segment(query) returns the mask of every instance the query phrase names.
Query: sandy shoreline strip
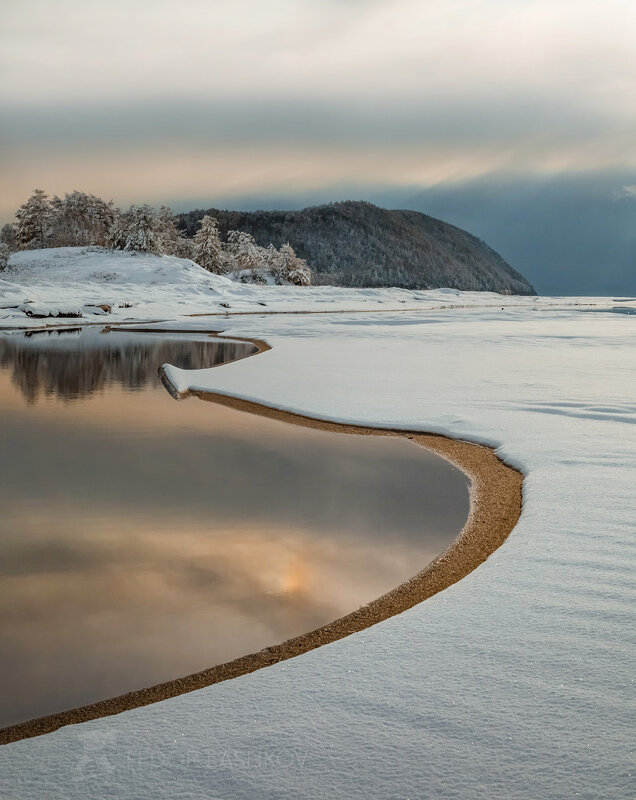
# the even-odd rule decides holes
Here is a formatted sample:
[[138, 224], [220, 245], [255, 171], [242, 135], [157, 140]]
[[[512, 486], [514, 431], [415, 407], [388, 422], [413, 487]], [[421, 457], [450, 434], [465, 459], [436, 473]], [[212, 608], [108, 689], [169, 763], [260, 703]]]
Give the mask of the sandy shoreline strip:
[[[370, 603], [320, 628], [262, 650], [184, 677], [73, 709], [20, 723], [0, 730], [0, 745], [52, 732], [62, 727], [116, 714], [170, 698], [246, 674], [299, 655], [364, 629], [410, 608], [455, 583], [472, 571], [503, 543], [516, 524], [521, 512], [523, 478], [520, 472], [502, 462], [491, 448], [439, 435], [333, 423], [278, 410], [252, 402], [227, 397], [223, 395], [194, 391], [187, 394], [244, 411], [302, 426], [344, 433], [367, 435], [403, 436], [442, 456], [464, 471], [471, 479], [471, 510], [463, 530], [445, 551], [415, 576]], [[169, 381], [163, 376], [164, 385], [170, 390]], [[174, 396], [188, 395], [171, 391]]]

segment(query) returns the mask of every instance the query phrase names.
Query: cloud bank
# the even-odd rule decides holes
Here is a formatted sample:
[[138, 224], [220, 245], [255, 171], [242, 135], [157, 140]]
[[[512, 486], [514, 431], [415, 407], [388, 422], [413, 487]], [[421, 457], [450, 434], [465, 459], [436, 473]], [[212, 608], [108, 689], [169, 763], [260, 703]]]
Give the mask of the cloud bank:
[[300, 203], [315, 198], [413, 196], [422, 191], [511, 175], [526, 181], [584, 174], [616, 175], [614, 193], [632, 185], [636, 162], [636, 63], [632, 55], [636, 8], [632, 0], [582, 0], [574, 6], [569, 0], [281, 0], [190, 1], [185, 7], [163, 0], [103, 3], [96, 0], [7, 0], [0, 32], [0, 99], [3, 111], [0, 121], [0, 218], [5, 222], [36, 185], [56, 194], [80, 188], [126, 204], [133, 202], [170, 202], [182, 207], [293, 198]]

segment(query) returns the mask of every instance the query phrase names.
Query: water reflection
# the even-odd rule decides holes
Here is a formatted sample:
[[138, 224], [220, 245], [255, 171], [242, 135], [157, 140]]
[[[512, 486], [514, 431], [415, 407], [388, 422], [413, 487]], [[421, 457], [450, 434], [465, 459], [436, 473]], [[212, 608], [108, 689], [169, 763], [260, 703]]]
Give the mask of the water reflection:
[[[345, 614], [406, 579], [443, 549], [461, 528], [469, 509], [465, 476], [445, 462], [404, 439], [341, 435], [297, 427], [198, 401], [174, 402], [159, 384], [155, 373], [170, 347], [185, 363], [198, 364], [200, 341], [179, 342], [163, 337], [136, 336], [85, 332], [70, 338], [12, 338], [0, 375], [2, 459], [0, 463], [0, 592], [3, 605], [0, 627], [2, 643], [0, 725], [67, 708], [192, 672], [294, 636]], [[73, 394], [74, 403], [60, 387], [86, 386], [74, 373], [88, 365], [95, 375], [112, 375], [96, 393]], [[133, 362], [143, 361], [146, 379], [133, 393], [126, 377], [137, 372], [110, 367], [121, 346]], [[16, 373], [47, 377], [39, 403], [29, 405]], [[49, 365], [21, 373], [15, 362], [45, 364]], [[65, 378], [58, 379], [52, 365], [60, 366]]]
[[170, 363], [185, 369], [200, 369], [238, 359], [256, 352], [257, 348], [249, 343], [217, 340], [202, 336], [188, 337], [165, 334], [130, 333], [123, 331], [108, 332], [108, 329], [77, 328], [58, 331], [28, 332], [10, 336], [0, 336], [0, 367], [10, 367], [13, 381], [29, 403], [35, 403], [40, 396], [54, 396], [67, 400], [74, 400], [89, 396], [115, 384], [134, 391], [156, 383], [157, 369], [163, 363]]

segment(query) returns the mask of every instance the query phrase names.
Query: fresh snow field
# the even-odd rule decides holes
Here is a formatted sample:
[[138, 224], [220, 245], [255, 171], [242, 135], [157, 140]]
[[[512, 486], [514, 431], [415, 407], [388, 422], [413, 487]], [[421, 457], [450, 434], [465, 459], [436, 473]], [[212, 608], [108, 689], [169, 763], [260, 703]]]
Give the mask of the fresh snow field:
[[[495, 445], [500, 455], [526, 473], [522, 519], [503, 546], [484, 564], [459, 583], [405, 613], [348, 638], [258, 672], [161, 703], [0, 748], [0, 797], [30, 800], [61, 798], [329, 798], [497, 799], [578, 798], [621, 800], [634, 797], [634, 583], [636, 499], [636, 322], [631, 299], [513, 298], [451, 291], [359, 290], [241, 286], [208, 274], [185, 260], [72, 250], [20, 253], [0, 277], [0, 326], [62, 324], [62, 319], [29, 319], [19, 307], [30, 301], [41, 310], [81, 310], [90, 304], [110, 304], [114, 311], [101, 317], [83, 311], [81, 322], [162, 321], [161, 327], [223, 330], [229, 335], [266, 339], [273, 350], [217, 369], [169, 372], [179, 388], [207, 389], [326, 419], [437, 432]], [[363, 311], [354, 313], [188, 317], [184, 314], [226, 311], [240, 311]]]
[[[412, 309], [456, 305], [500, 307], [504, 300], [508, 306], [526, 305], [535, 299], [526, 297], [502, 297], [494, 293], [462, 292], [450, 288], [425, 291], [397, 289], [355, 289], [324, 287], [288, 287], [244, 285], [207, 272], [191, 261], [170, 256], [159, 257], [142, 253], [110, 251], [95, 247], [69, 248], [17, 252], [11, 256], [9, 267], [0, 274], [0, 327], [42, 325], [41, 319], [25, 316], [25, 311], [40, 315], [55, 317], [59, 314], [82, 314], [87, 322], [119, 322], [123, 320], [158, 320], [179, 318], [183, 314], [208, 314], [317, 311], [328, 311]], [[104, 320], [98, 319], [106, 313], [99, 306], [105, 304], [111, 307], [111, 314]], [[586, 303], [585, 299], [578, 298], [569, 302]], [[215, 327], [204, 322], [200, 327]]]

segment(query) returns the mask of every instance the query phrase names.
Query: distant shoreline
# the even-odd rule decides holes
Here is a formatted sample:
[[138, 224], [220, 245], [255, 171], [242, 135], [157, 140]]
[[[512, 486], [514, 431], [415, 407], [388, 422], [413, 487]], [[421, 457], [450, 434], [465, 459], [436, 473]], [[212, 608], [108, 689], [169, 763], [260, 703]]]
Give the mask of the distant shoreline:
[[[519, 471], [505, 464], [489, 447], [434, 434], [334, 423], [279, 410], [263, 405], [218, 394], [195, 391], [180, 394], [163, 372], [163, 384], [176, 397], [193, 396], [243, 411], [298, 425], [347, 434], [405, 437], [445, 458], [463, 471], [471, 480], [469, 517], [461, 532], [446, 550], [416, 575], [368, 604], [322, 627], [262, 650], [190, 675], [87, 705], [13, 725], [0, 730], [0, 745], [52, 732], [64, 726], [101, 718], [171, 698], [255, 671], [336, 641], [409, 609], [460, 580], [482, 563], [503, 543], [517, 523], [521, 512], [523, 476]], [[267, 347], [264, 342], [254, 341], [260, 352]]]

